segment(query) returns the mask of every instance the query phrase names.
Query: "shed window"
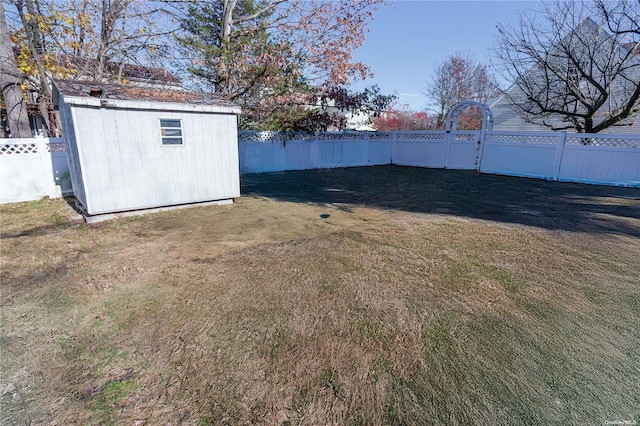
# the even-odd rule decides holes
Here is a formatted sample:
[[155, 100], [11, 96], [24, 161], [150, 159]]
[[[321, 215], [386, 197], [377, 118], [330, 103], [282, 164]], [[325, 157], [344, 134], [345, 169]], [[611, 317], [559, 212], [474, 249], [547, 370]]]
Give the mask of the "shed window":
[[181, 119], [160, 119], [160, 124], [162, 141], [162, 145], [183, 145]]

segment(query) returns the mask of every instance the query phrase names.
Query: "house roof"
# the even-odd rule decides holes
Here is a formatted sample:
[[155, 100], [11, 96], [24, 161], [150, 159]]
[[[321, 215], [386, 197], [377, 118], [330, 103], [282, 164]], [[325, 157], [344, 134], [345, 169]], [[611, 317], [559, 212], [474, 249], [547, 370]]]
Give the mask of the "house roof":
[[[114, 77], [120, 74], [124, 79], [150, 85], [161, 85], [178, 86], [181, 80], [169, 71], [163, 68], [147, 66], [138, 64], [128, 63], [121, 64], [113, 61], [107, 61], [104, 65], [104, 74]], [[81, 78], [87, 78], [89, 70], [92, 74], [96, 67], [97, 60], [93, 58], [89, 58], [65, 54], [60, 54], [55, 56], [57, 62], [70, 73]], [[21, 48], [13, 46], [14, 57], [18, 58], [21, 53]]]
[[[131, 80], [135, 80], [177, 85], [181, 81], [174, 75], [165, 69], [134, 64], [123, 64], [122, 71], [124, 77]], [[118, 64], [112, 62], [107, 65], [108, 71], [115, 75], [117, 75], [119, 68]]]
[[195, 111], [194, 107], [203, 107], [199, 110], [213, 112], [230, 112], [239, 113], [240, 109], [236, 104], [208, 93], [143, 87], [131, 85], [114, 84], [92, 81], [57, 79], [53, 82], [58, 91], [64, 97], [65, 102], [80, 105], [107, 107], [116, 106], [132, 108], [169, 109], [185, 110], [185, 106]]
[[[125, 79], [134, 82], [139, 82], [148, 84], [165, 85], [179, 85], [180, 81], [177, 77], [167, 70], [162, 68], [146, 66], [137, 64], [128, 63], [120, 64], [109, 60], [104, 66], [104, 73], [114, 77], [120, 74]], [[96, 60], [92, 58], [85, 58], [68, 55], [60, 55], [59, 61], [66, 69], [73, 70], [81, 76], [86, 75], [88, 70], [94, 70], [96, 67]]]

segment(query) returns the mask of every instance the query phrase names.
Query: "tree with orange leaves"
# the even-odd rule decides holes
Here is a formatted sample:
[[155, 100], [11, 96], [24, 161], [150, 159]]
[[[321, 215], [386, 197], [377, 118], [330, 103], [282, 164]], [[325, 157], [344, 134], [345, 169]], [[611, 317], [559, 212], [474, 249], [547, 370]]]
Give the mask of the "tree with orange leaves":
[[188, 6], [186, 16], [182, 22], [183, 33], [178, 39], [186, 55], [191, 58], [190, 69], [192, 74], [209, 84], [217, 94], [238, 103], [244, 108], [245, 127], [279, 127], [278, 121], [284, 120], [290, 128], [296, 126], [291, 120], [305, 123], [322, 114], [321, 101], [351, 82], [371, 75], [369, 68], [364, 63], [353, 60], [352, 52], [364, 42], [368, 23], [376, 9], [385, 0], [352, 0], [339, 2], [290, 0], [212, 0], [196, 2]]

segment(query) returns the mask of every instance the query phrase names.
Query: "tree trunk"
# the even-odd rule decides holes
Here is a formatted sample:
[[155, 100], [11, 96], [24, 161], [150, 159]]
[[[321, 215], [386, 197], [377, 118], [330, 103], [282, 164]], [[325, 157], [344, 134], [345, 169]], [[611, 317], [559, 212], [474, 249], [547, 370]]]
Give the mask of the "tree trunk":
[[222, 30], [221, 39], [224, 44], [228, 44], [230, 40], [231, 31], [233, 23], [233, 13], [237, 3], [237, 0], [224, 0], [224, 4], [222, 26]]
[[594, 119], [591, 117], [586, 117], [584, 121], [584, 133], [593, 133], [594, 123]]
[[[39, 81], [38, 94], [38, 105], [39, 111], [48, 111], [52, 96], [51, 81], [45, 67], [43, 58], [46, 50], [44, 36], [40, 24], [41, 17], [39, 0], [21, 0], [16, 2], [16, 8], [21, 19], [31, 54], [33, 60], [38, 71], [37, 77]], [[42, 115], [44, 127], [45, 136], [51, 136], [51, 130], [53, 125], [50, 121], [48, 112]]]
[[0, 3], [0, 82], [8, 119], [8, 124], [12, 137], [16, 138], [20, 137], [25, 138], [32, 137], [27, 110], [27, 106], [22, 91], [20, 84], [20, 73], [17, 67], [6, 23], [4, 6]]

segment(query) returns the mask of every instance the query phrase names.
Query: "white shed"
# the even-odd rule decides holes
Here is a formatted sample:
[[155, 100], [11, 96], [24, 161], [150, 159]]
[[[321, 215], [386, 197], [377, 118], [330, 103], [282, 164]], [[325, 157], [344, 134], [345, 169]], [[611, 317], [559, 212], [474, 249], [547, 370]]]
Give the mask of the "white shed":
[[60, 109], [73, 189], [76, 197], [89, 216], [102, 214], [215, 201], [230, 202], [240, 194], [237, 130], [237, 116], [241, 109], [232, 103], [203, 93], [145, 88], [131, 86], [67, 80], [56, 80], [54, 87], [54, 106]]

